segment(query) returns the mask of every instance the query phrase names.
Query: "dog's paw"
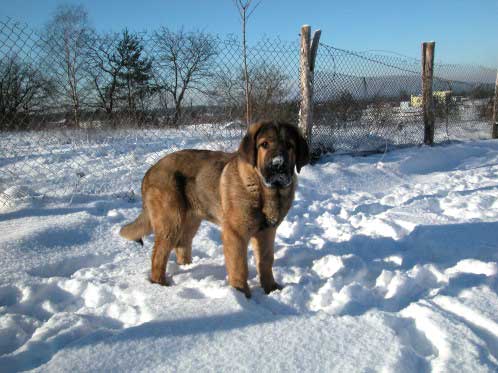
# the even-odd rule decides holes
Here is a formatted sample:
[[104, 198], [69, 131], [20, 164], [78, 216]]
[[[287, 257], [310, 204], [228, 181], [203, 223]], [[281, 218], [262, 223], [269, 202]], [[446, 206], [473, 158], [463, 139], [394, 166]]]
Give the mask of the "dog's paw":
[[241, 292], [245, 295], [246, 298], [251, 298], [251, 292], [248, 285], [243, 286], [245, 287], [240, 287], [234, 286], [235, 289]]
[[267, 285], [263, 285], [264, 292], [267, 294], [269, 294], [274, 291], [277, 290], [282, 290], [283, 288], [284, 287], [276, 282], [271, 283], [273, 284]]
[[149, 281], [153, 284], [157, 284], [163, 286], [170, 286], [170, 283], [167, 281], [166, 276], [160, 276], [159, 278], [155, 278], [151, 276], [149, 279]]
[[187, 265], [192, 264], [192, 258], [190, 257], [185, 257], [177, 256], [176, 263], [179, 265]]

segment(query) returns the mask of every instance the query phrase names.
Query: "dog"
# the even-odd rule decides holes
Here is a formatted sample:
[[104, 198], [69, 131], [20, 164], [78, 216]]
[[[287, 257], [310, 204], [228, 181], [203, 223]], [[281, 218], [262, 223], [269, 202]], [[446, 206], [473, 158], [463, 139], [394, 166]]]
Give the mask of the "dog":
[[175, 249], [177, 264], [190, 264], [192, 260], [192, 241], [202, 221], [207, 220], [221, 226], [223, 248], [229, 284], [249, 298], [251, 294], [247, 281], [248, 277], [247, 249], [250, 241], [254, 251], [260, 282], [266, 294], [283, 288], [274, 279], [272, 268], [274, 259], [274, 242], [277, 228], [283, 220], [291, 207], [297, 183], [296, 169], [298, 173], [310, 160], [308, 145], [298, 128], [290, 124], [266, 121], [250, 125], [236, 153], [202, 150], [183, 150], [165, 156], [147, 171], [142, 181], [142, 211], [135, 221], [121, 228], [120, 235], [127, 239], [143, 243], [142, 236], [154, 233], [154, 241], [150, 281], [167, 286], [166, 266], [170, 252]]

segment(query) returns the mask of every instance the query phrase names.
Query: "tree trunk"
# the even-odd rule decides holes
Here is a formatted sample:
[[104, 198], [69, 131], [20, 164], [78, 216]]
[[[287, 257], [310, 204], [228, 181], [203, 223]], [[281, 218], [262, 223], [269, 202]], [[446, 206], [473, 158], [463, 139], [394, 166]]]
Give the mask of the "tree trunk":
[[175, 111], [173, 119], [173, 123], [176, 127], [177, 126], [181, 116], [181, 103], [179, 102], [177, 103], [175, 103]]
[[127, 80], [127, 96], [128, 106], [128, 113], [130, 116], [133, 110], [132, 107], [133, 107], [132, 102], [131, 86], [131, 82], [129, 77]]

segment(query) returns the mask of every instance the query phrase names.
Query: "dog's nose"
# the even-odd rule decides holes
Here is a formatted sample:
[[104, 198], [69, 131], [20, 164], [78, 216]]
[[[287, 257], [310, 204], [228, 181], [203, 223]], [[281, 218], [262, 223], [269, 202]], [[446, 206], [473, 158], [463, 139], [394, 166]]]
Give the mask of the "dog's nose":
[[284, 157], [280, 155], [278, 155], [272, 159], [272, 165], [275, 166], [282, 166], [284, 162]]

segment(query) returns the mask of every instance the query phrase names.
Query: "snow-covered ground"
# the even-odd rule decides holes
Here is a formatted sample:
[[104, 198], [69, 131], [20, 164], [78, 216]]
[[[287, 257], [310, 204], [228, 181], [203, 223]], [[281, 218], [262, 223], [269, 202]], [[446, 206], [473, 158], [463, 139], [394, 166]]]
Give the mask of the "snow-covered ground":
[[[143, 248], [118, 237], [119, 226], [135, 217], [140, 209], [140, 198], [122, 198], [112, 191], [88, 194], [76, 186], [66, 195], [41, 198], [47, 181], [28, 184], [21, 173], [8, 181], [13, 183], [3, 195], [8, 201], [0, 205], [0, 371], [10, 372], [33, 369], [37, 371], [221, 371], [452, 372], [498, 371], [498, 142], [491, 140], [404, 149], [367, 157], [329, 156], [316, 165], [304, 167], [293, 209], [278, 230], [275, 267], [276, 280], [285, 285], [284, 289], [266, 296], [258, 285], [252, 252], [250, 256], [250, 285], [254, 296], [250, 300], [227, 286], [219, 229], [210, 224], [203, 224], [194, 242], [194, 262], [187, 266], [176, 266], [173, 254], [167, 266], [172, 286], [162, 287], [148, 283], [152, 238], [148, 237]], [[78, 168], [100, 171], [118, 191], [120, 183], [138, 183], [149, 163], [157, 158], [160, 142], [128, 152], [114, 151], [105, 144], [72, 152], [65, 144], [54, 144], [50, 154], [60, 154], [60, 159], [34, 153], [28, 160], [34, 165], [78, 160]], [[121, 175], [142, 161], [132, 181]], [[5, 156], [0, 164], [0, 171], [18, 160]], [[97, 178], [86, 180], [86, 186], [97, 185]]]

